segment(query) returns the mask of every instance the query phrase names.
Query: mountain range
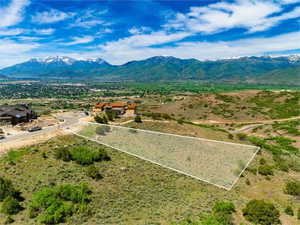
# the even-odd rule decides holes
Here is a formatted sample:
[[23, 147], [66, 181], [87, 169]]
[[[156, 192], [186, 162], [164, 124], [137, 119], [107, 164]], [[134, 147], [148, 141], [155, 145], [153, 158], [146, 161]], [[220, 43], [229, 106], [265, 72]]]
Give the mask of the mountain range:
[[244, 57], [229, 59], [225, 59], [210, 61], [200, 61], [196, 59], [181, 59], [169, 56], [157, 56], [142, 60], [129, 62], [120, 66], [112, 65], [100, 58], [79, 60], [64, 56], [48, 57], [43, 59], [33, 58], [28, 61], [5, 68], [0, 70], [0, 74], [10, 78], [58, 79], [93, 79], [105, 81], [127, 81], [144, 82], [167, 81], [181, 81], [192, 80], [214, 82], [241, 82], [283, 84], [295, 84], [300, 85], [300, 55], [285, 56], [273, 57], [268, 56], [256, 57]]

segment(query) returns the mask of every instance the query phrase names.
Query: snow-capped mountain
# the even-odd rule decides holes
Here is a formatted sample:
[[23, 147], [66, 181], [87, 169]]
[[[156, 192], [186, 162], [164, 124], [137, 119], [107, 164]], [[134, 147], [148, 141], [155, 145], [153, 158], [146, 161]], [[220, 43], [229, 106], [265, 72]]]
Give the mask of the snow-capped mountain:
[[69, 65], [71, 65], [77, 62], [98, 63], [96, 64], [107, 64], [107, 62], [100, 58], [96, 58], [80, 59], [75, 59], [70, 57], [64, 56], [48, 56], [50, 57], [42, 58], [33, 58], [28, 61], [31, 62], [35, 62], [47, 64], [56, 63], [61, 63]]
[[85, 76], [102, 70], [108, 68], [113, 67], [108, 63], [101, 58], [91, 59], [75, 59], [70, 57], [64, 56], [51, 56], [44, 58], [33, 58], [23, 63], [17, 64], [13, 66], [2, 69], [1, 72], [9, 76], [18, 77], [29, 77], [33, 78], [50, 77], [62, 78], [67, 77], [72, 77]]
[[288, 56], [289, 61], [292, 62], [300, 62], [300, 55], [292, 55]]
[[200, 80], [213, 82], [230, 81], [238, 81], [240, 82], [248, 80], [255, 81], [265, 74], [268, 77], [275, 75], [273, 80], [263, 79], [271, 82], [280, 81], [279, 77], [283, 78], [290, 74], [288, 81], [292, 84], [299, 83], [296, 79], [299, 75], [300, 59], [300, 55], [290, 55], [288, 56], [248, 56], [226, 59], [200, 61], [196, 59], [182, 59], [169, 56], [155, 56], [147, 59], [132, 61], [119, 66], [114, 66], [99, 58], [95, 59], [76, 59], [65, 56], [47, 57], [42, 59], [38, 58], [0, 70], [0, 73], [8, 77], [21, 78], [31, 78], [44, 79], [57, 78], [62, 79], [69, 78], [92, 79], [97, 79], [113, 81], [135, 81], [139, 82]]

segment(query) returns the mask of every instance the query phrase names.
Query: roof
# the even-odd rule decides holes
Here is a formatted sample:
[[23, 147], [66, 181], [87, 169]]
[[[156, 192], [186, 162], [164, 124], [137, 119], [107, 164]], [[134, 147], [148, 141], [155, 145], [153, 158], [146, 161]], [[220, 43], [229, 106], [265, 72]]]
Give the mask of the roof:
[[127, 105], [129, 110], [130, 109], [136, 109], [137, 108], [137, 104], [135, 103], [129, 103]]
[[15, 117], [23, 117], [28, 115], [26, 114], [30, 114], [34, 112], [26, 105], [16, 105], [12, 106], [8, 105], [3, 105], [5, 106], [0, 106], [0, 117], [8, 117], [6, 116]]
[[99, 104], [98, 102], [95, 106], [95, 108], [102, 108], [107, 104], [109, 103], [106, 102], [100, 102]]
[[119, 102], [112, 102], [114, 103], [109, 103], [109, 106], [114, 107], [126, 107], [127, 105], [127, 103]]

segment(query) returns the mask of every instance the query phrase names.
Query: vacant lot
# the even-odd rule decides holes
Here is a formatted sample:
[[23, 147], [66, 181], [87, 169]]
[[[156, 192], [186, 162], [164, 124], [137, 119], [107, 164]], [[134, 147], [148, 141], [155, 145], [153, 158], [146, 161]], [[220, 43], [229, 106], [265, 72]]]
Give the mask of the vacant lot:
[[96, 124], [87, 124], [78, 134], [88, 138], [123, 151], [154, 162], [166, 167], [174, 169], [198, 178], [218, 186], [230, 189], [240, 174], [247, 164], [254, 156], [258, 147], [229, 143], [212, 141], [204, 139], [193, 138], [159, 133], [120, 127]]

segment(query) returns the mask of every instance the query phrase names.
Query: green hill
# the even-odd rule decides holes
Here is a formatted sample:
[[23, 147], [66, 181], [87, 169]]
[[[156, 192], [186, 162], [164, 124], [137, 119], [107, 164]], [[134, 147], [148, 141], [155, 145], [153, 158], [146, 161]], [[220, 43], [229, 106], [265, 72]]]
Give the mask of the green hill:
[[276, 70], [266, 73], [261, 76], [252, 77], [248, 78], [251, 83], [269, 84], [273, 84], [292, 85], [300, 85], [300, 66], [296, 67], [293, 67], [285, 69]]

